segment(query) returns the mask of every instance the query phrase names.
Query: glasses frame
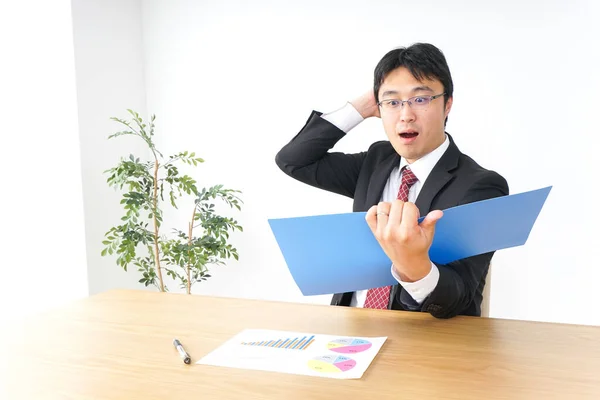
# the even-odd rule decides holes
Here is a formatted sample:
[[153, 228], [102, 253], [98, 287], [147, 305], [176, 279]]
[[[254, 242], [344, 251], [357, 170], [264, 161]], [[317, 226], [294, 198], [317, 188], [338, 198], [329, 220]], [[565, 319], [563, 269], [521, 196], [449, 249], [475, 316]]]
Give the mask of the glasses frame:
[[429, 98], [429, 102], [428, 102], [427, 106], [434, 100], [440, 97], [445, 95], [446, 93], [445, 92], [440, 94], [434, 95], [424, 95], [414, 96], [406, 100], [394, 99], [387, 99], [379, 101], [377, 104], [379, 107], [385, 109], [382, 104], [383, 102], [392, 101], [392, 100], [401, 102], [400, 103], [400, 107], [396, 109], [400, 110], [404, 107], [404, 103], [408, 103], [409, 107], [413, 108], [412, 107], [415, 98]]

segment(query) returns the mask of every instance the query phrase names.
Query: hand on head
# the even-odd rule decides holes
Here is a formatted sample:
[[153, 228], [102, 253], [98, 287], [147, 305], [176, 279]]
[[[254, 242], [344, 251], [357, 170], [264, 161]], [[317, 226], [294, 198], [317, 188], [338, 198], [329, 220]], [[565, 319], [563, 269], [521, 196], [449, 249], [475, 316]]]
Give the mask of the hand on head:
[[376, 102], [374, 93], [372, 89], [362, 95], [356, 98], [350, 102], [355, 109], [359, 112], [364, 119], [371, 117], [375, 117], [380, 118], [380, 114], [379, 107]]

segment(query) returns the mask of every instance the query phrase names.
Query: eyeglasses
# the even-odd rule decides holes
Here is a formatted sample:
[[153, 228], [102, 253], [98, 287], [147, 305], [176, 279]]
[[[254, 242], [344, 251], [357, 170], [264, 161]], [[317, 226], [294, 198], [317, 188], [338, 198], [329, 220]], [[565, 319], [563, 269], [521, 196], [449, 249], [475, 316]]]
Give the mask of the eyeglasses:
[[389, 99], [383, 100], [377, 103], [383, 110], [388, 111], [398, 111], [403, 108], [404, 103], [408, 103], [411, 108], [417, 110], [421, 110], [426, 109], [429, 104], [435, 99], [445, 95], [445, 92], [440, 94], [431, 96], [418, 96], [412, 97], [406, 100], [393, 99]]

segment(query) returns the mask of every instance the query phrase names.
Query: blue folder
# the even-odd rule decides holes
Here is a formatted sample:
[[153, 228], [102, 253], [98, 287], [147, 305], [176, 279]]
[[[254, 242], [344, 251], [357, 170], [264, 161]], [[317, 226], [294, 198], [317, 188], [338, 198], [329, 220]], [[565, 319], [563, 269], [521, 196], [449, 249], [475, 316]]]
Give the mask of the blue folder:
[[[397, 284], [391, 273], [391, 261], [383, 251], [366, 223], [365, 212], [273, 219], [268, 219], [269, 224], [293, 278], [304, 296], [348, 292]], [[525, 244], [552, 187], [540, 189], [486, 200], [446, 209], [442, 218], [437, 222], [434, 239], [429, 254], [433, 262], [443, 264], [472, 256]]]

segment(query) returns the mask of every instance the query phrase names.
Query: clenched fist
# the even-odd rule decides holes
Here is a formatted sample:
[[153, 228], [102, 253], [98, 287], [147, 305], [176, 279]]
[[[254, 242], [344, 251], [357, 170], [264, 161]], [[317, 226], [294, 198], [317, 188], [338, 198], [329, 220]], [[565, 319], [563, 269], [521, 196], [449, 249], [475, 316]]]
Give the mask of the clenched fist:
[[436, 210], [429, 213], [419, 225], [419, 211], [414, 203], [397, 200], [392, 203], [382, 202], [370, 208], [366, 216], [367, 223], [383, 250], [392, 262], [395, 271], [403, 281], [408, 282], [418, 281], [428, 275], [431, 269], [431, 261], [428, 253], [433, 240], [436, 222], [444, 215], [442, 211]]

